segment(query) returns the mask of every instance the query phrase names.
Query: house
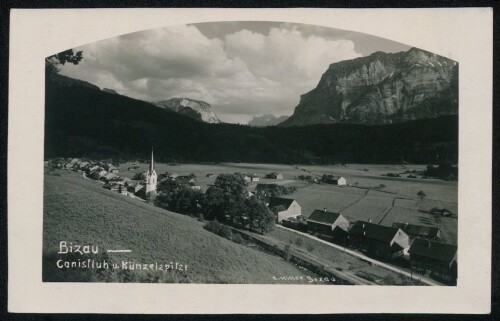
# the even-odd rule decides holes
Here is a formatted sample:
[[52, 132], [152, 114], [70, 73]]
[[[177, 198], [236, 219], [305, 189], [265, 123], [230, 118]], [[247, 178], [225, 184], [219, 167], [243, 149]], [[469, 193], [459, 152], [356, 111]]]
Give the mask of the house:
[[88, 161], [84, 161], [79, 164], [79, 169], [86, 169], [90, 164]]
[[98, 180], [100, 179], [108, 173], [104, 170], [99, 168], [98, 169], [90, 173], [90, 177], [93, 179]]
[[196, 179], [192, 176], [188, 175], [185, 175], [181, 176], [177, 176], [176, 180], [180, 182], [182, 184], [187, 184], [187, 185], [192, 183], [196, 183]]
[[273, 172], [267, 175], [267, 177], [271, 179], [278, 179], [282, 180], [283, 178], [283, 174], [281, 173]]
[[100, 178], [107, 181], [113, 179], [117, 177], [117, 175], [113, 173], [109, 172], [107, 173], [102, 177]]
[[281, 223], [283, 219], [290, 217], [301, 215], [301, 208], [299, 204], [295, 200], [291, 199], [282, 198], [276, 197], [271, 197], [268, 206], [271, 211], [275, 214], [277, 223]]
[[112, 164], [108, 163], [103, 166], [105, 170], [108, 170], [106, 171], [110, 172], [114, 169], [116, 169], [116, 167]]
[[390, 227], [363, 221], [357, 221], [351, 228], [349, 231], [348, 236], [351, 245], [360, 248], [368, 253], [368, 254], [386, 259], [400, 257], [406, 255], [409, 247], [409, 236], [399, 228]]
[[416, 238], [421, 238], [435, 241], [440, 239], [441, 233], [439, 228], [435, 227], [424, 226], [405, 223], [400, 223], [396, 222], [391, 225], [396, 228], [399, 228], [409, 235], [409, 237], [413, 239]]
[[322, 178], [322, 181], [326, 183], [341, 186], [345, 186], [347, 183], [345, 178], [341, 176], [328, 175], [324, 174]]
[[119, 172], [118, 168], [113, 168], [109, 170], [109, 172], [114, 174], [118, 174]]
[[260, 181], [260, 180], [259, 176], [258, 176], [254, 174], [249, 176], [250, 177], [250, 181], [252, 182], [256, 182]]
[[144, 188], [144, 185], [143, 185], [138, 182], [134, 182], [136, 183], [130, 183], [127, 188], [128, 192], [135, 194], [140, 191], [140, 190]]
[[260, 179], [258, 175], [254, 173], [249, 173], [245, 175], [243, 176], [245, 177], [243, 177], [246, 182], [258, 182]]
[[189, 182], [188, 184], [191, 189], [194, 190], [201, 190], [201, 186], [198, 185], [194, 182]]
[[338, 213], [327, 211], [326, 208], [323, 210], [317, 210], [313, 211], [307, 220], [308, 231], [313, 234], [317, 234], [334, 240], [343, 240], [347, 236], [350, 224], [348, 220]]
[[99, 169], [100, 167], [98, 165], [94, 165], [92, 166], [88, 169], [87, 175], [88, 173], [90, 177], [91, 173]]
[[457, 275], [457, 247], [453, 245], [416, 238], [409, 250], [410, 256], [410, 262], [413, 268], [430, 271], [432, 276], [455, 284]]

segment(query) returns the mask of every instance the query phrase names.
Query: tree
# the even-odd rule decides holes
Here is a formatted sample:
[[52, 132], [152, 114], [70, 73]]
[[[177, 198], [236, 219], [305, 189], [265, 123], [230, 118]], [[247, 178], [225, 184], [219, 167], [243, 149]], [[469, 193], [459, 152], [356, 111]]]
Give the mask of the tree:
[[83, 55], [81, 50], [75, 53], [70, 49], [59, 53], [45, 58], [45, 69], [47, 74], [55, 74], [59, 72], [58, 66], [63, 65], [70, 63], [76, 65], [83, 59]]
[[256, 231], [260, 231], [262, 234], [273, 230], [275, 225], [275, 217], [273, 213], [269, 209], [264, 202], [255, 197], [250, 198], [245, 200], [245, 209], [244, 214], [248, 217], [249, 223], [249, 228]]
[[418, 192], [417, 195], [418, 196], [420, 197], [421, 201], [426, 197], [425, 191], [424, 193], [422, 190]]
[[203, 203], [203, 207], [207, 218], [216, 218], [221, 221], [228, 221], [233, 222], [239, 210], [242, 210], [242, 206], [247, 194], [246, 183], [242, 175], [237, 173], [235, 174], [222, 174], [218, 175], [213, 185], [207, 191]]

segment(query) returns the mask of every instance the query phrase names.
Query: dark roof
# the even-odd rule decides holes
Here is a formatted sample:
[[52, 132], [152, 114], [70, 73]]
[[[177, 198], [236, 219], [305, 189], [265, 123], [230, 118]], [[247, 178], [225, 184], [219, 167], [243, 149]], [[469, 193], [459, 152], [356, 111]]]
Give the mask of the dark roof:
[[282, 205], [279, 205], [271, 207], [271, 210], [274, 212], [281, 212], [286, 210], [288, 209], [284, 206]]
[[417, 238], [411, 246], [409, 250], [410, 254], [425, 257], [431, 259], [448, 263], [451, 263], [455, 257], [457, 252], [457, 247], [453, 245], [443, 243], [435, 242]]
[[326, 224], [331, 225], [341, 216], [339, 213], [337, 213], [321, 210], [316, 210], [311, 213], [311, 214], [307, 220], [308, 221], [312, 221], [318, 223], [322, 223]]
[[361, 237], [381, 242], [388, 243], [392, 241], [399, 229], [398, 228], [383, 226], [384, 225], [375, 224], [363, 221], [358, 221], [350, 228], [349, 235], [356, 237]]
[[273, 183], [267, 184], [269, 183], [258, 183], [256, 187], [257, 190], [270, 190], [278, 188], [278, 184]]
[[436, 227], [421, 226], [419, 225], [400, 223], [393, 223], [393, 227], [402, 229], [405, 233], [413, 235], [417, 235], [419, 236], [433, 238], [437, 237], [440, 230]]
[[326, 175], [325, 177], [328, 179], [337, 180], [341, 178], [342, 176]]
[[281, 205], [285, 207], [285, 209], [288, 209], [294, 200], [293, 199], [289, 199], [276, 197], [271, 197], [269, 203], [269, 208], [273, 208], [273, 207]]

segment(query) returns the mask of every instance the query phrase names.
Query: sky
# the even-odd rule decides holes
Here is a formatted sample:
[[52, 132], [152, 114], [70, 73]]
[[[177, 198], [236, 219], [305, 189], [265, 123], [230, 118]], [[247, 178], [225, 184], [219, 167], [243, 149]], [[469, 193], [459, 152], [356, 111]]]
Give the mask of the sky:
[[272, 114], [276, 116], [291, 115], [300, 100], [300, 95], [308, 92], [316, 87], [322, 75], [332, 63], [368, 55], [376, 51], [392, 52], [407, 51], [410, 46], [365, 34], [318, 26], [291, 23], [246, 21], [248, 22], [216, 22], [174, 26], [132, 33], [88, 44], [74, 49], [83, 51], [83, 60], [77, 65], [67, 64], [61, 67], [61, 74], [93, 83], [99, 87], [112, 89], [123, 95], [153, 102], [179, 97], [205, 101], [210, 104], [221, 121], [246, 124], [255, 115]]

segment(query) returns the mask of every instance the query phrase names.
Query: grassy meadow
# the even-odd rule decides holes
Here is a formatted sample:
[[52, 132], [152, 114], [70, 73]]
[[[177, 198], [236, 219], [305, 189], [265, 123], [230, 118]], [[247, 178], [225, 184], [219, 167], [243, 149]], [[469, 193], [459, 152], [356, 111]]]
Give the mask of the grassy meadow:
[[[284, 281], [273, 281], [272, 276], [299, 276], [314, 275], [287, 262], [276, 256], [264, 253], [235, 243], [204, 230], [203, 223], [193, 218], [164, 210], [130, 197], [106, 190], [99, 182], [82, 178], [78, 173], [58, 171], [58, 175], [45, 175], [44, 184], [44, 217], [43, 246], [44, 266], [43, 281], [91, 281], [96, 279], [88, 278], [88, 270], [82, 273], [69, 269], [56, 269], [55, 264], [57, 259], [70, 260], [93, 258], [93, 255], [57, 254], [60, 241], [99, 246], [99, 258], [104, 258], [113, 262], [130, 261], [147, 264], [177, 262], [190, 267], [188, 271], [153, 272], [134, 271], [99, 279], [97, 281], [107, 280], [113, 282], [118, 277], [120, 281], [139, 282], [149, 281], [154, 282], [225, 283], [279, 283]], [[131, 253], [102, 253], [108, 249], [130, 249]]]
[[[239, 172], [244, 173], [255, 173], [259, 175], [262, 183], [270, 182], [298, 187], [297, 191], [284, 197], [296, 199], [301, 206], [303, 216], [308, 217], [313, 210], [326, 208], [331, 211], [339, 212], [351, 221], [371, 219], [375, 223], [391, 226], [393, 222], [397, 222], [440, 227], [444, 241], [451, 244], [457, 244], [458, 183], [435, 179], [407, 178], [411, 174], [403, 173], [407, 170], [421, 171], [425, 169], [425, 165], [366, 165], [362, 164], [336, 165], [327, 166], [231, 163], [220, 163], [218, 164], [180, 164], [176, 165], [156, 164], [157, 173], [174, 172], [180, 175], [187, 175], [193, 173], [198, 177], [198, 183], [204, 190], [212, 184], [218, 174]], [[343, 187], [326, 184], [320, 184], [310, 183], [298, 180], [298, 175], [309, 175], [319, 177], [324, 174], [331, 174], [343, 176], [347, 179], [348, 186]], [[133, 171], [126, 170], [132, 163], [120, 165], [120, 175], [131, 177], [147, 168], [148, 164], [140, 164], [139, 168]], [[432, 207], [445, 207], [454, 213], [454, 217], [443, 217], [434, 215], [428, 212]], [[274, 171], [284, 174], [284, 180], [265, 179], [264, 175]], [[383, 176], [388, 173], [400, 173], [401, 177], [396, 178]], [[427, 196], [422, 200], [416, 195], [421, 189]], [[253, 191], [257, 183], [253, 182], [249, 186], [249, 190]], [[207, 177], [209, 173], [214, 175]]]

